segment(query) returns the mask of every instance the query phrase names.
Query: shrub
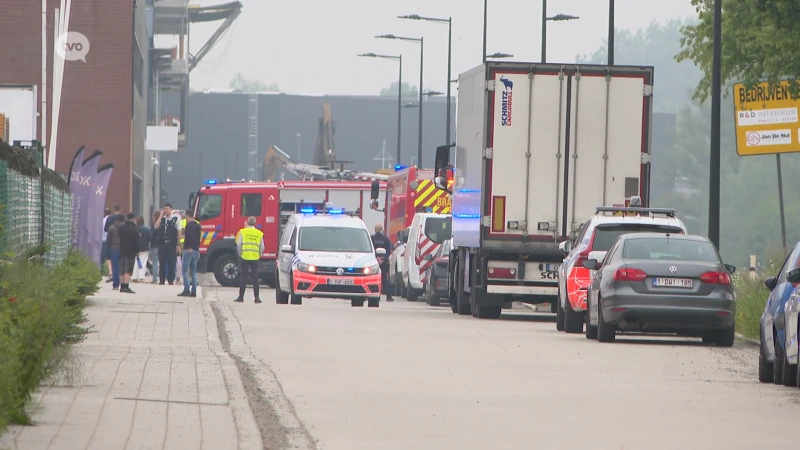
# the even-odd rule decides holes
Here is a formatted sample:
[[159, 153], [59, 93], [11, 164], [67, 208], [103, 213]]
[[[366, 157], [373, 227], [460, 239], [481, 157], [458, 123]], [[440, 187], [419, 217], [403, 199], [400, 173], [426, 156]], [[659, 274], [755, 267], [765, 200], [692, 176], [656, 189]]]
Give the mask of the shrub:
[[766, 278], [777, 275], [785, 258], [777, 254], [776, 257], [769, 259], [758, 275], [753, 278], [746, 272], [734, 274], [733, 280], [737, 296], [737, 304], [736, 331], [745, 336], [752, 339], [759, 339], [760, 329], [760, 318], [765, 308], [769, 292], [764, 285]]
[[0, 265], [0, 432], [8, 422], [30, 423], [26, 408], [31, 396], [42, 382], [68, 371], [70, 359], [70, 344], [78, 342], [85, 338], [88, 330], [80, 325], [86, 321], [83, 310], [85, 306], [85, 297], [97, 291], [100, 278], [99, 269], [80, 253], [71, 252], [63, 262], [52, 269], [48, 269], [43, 262], [42, 256], [48, 249], [44, 245], [28, 251], [8, 264]]

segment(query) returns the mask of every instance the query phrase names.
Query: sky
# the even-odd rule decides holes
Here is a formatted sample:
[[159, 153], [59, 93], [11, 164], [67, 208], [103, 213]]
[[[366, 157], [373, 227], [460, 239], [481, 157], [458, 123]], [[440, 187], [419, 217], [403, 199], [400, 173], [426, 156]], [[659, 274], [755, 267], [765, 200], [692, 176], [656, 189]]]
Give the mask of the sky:
[[[452, 17], [452, 79], [481, 63], [484, 0], [409, 0], [397, 1], [373, 0], [295, 0], [284, 2], [260, 0], [240, 0], [243, 5], [242, 13], [213, 49], [191, 74], [191, 86], [197, 90], [228, 89], [231, 78], [238, 72], [247, 77], [278, 84], [283, 93], [311, 95], [374, 95], [398, 79], [398, 63], [392, 60], [356, 57], [359, 53], [403, 54], [403, 80], [419, 85], [419, 43], [377, 39], [373, 36], [385, 34], [418, 38], [424, 36], [424, 89], [445, 92], [447, 85], [447, 26], [431, 22], [397, 19], [399, 15], [415, 14], [439, 18]], [[579, 16], [578, 20], [547, 23], [547, 62], [574, 62], [577, 55], [590, 53], [604, 45], [608, 23], [608, 0], [549, 0], [548, 15], [567, 14]], [[499, 52], [513, 54], [509, 60], [535, 62], [540, 61], [542, 0], [488, 0], [487, 53]], [[616, 29], [643, 29], [653, 21], [696, 16], [690, 0], [616, 0]], [[190, 51], [196, 52], [222, 22], [192, 25]], [[222, 4], [229, 0], [195, 0], [191, 2], [202, 6]]]

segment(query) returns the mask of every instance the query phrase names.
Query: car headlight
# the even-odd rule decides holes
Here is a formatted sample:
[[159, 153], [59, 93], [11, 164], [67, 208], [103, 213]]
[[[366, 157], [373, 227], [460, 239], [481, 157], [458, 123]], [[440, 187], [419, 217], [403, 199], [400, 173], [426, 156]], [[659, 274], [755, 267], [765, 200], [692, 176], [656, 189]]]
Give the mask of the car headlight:
[[307, 263], [299, 262], [297, 266], [298, 270], [302, 272], [312, 273], [316, 273], [317, 269], [315, 265], [305, 264]]
[[379, 273], [379, 265], [375, 265], [373, 266], [369, 266], [364, 268], [363, 270], [363, 274], [368, 275], [373, 275]]

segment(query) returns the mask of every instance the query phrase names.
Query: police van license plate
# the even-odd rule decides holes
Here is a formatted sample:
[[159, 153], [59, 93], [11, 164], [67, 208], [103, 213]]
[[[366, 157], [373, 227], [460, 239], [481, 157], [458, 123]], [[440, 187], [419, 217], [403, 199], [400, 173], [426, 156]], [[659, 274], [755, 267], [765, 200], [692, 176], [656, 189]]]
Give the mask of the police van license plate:
[[330, 278], [328, 279], [327, 280], [327, 284], [332, 285], [352, 285], [354, 284], [354, 280], [350, 279], [336, 279]]

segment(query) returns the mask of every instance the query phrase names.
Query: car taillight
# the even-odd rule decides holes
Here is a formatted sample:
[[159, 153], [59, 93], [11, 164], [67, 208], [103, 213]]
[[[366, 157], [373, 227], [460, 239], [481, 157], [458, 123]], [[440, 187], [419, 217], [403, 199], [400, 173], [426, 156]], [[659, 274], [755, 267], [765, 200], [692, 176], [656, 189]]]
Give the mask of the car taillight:
[[725, 272], [705, 272], [698, 277], [704, 283], [710, 284], [729, 285], [731, 282], [729, 274]]
[[645, 272], [639, 269], [631, 268], [620, 268], [615, 271], [614, 276], [614, 280], [619, 281], [642, 281], [648, 276]]
[[493, 268], [488, 268], [489, 277], [494, 278], [514, 278], [516, 274], [516, 269], [510, 268]]

